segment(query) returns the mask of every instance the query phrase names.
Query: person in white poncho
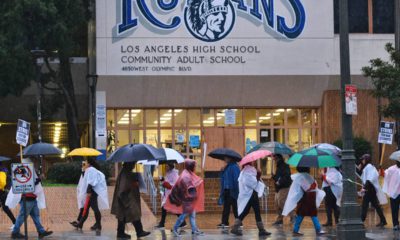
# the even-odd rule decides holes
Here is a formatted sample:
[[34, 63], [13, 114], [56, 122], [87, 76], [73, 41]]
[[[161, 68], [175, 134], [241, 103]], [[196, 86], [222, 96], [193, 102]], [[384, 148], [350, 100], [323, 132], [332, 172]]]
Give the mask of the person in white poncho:
[[322, 235], [326, 233], [322, 230], [317, 215], [318, 211], [317, 210], [326, 194], [322, 190], [318, 189], [317, 183], [313, 177], [309, 174], [311, 168], [305, 167], [297, 167], [298, 173], [292, 175], [293, 182], [290, 188], [289, 193], [282, 213], [285, 217], [292, 211], [297, 208], [296, 212], [297, 214], [296, 220], [294, 225], [293, 234], [295, 236], [299, 236], [304, 235], [299, 232], [301, 224], [305, 216], [310, 216], [314, 225], [315, 230], [317, 235]]
[[[82, 229], [84, 223], [88, 217], [90, 207], [94, 212], [96, 222], [91, 228], [91, 230], [98, 232], [102, 230], [101, 221], [101, 216], [100, 209], [109, 209], [109, 205], [107, 187], [105, 178], [104, 174], [97, 169], [97, 164], [94, 158], [88, 158], [85, 162], [85, 171], [81, 188], [84, 192], [82, 194], [81, 198], [85, 197], [85, 201], [83, 206], [83, 210], [82, 217], [78, 223], [72, 225], [78, 229]], [[77, 202], [81, 204], [80, 201]]]
[[235, 220], [235, 224], [232, 228], [231, 233], [239, 236], [243, 234], [239, 229], [241, 225], [243, 220], [248, 214], [251, 208], [253, 208], [255, 214], [256, 222], [259, 232], [259, 236], [267, 236], [272, 233], [266, 231], [261, 217], [260, 210], [259, 198], [263, 195], [265, 187], [264, 182], [260, 181], [261, 177], [261, 171], [256, 171], [258, 170], [254, 167], [255, 161], [244, 165], [238, 179], [239, 185], [239, 193], [237, 202], [238, 206], [238, 213], [239, 217]]
[[371, 163], [371, 156], [368, 154], [364, 154], [361, 158], [361, 164], [357, 167], [362, 170], [361, 180], [362, 180], [363, 187], [361, 191], [361, 195], [363, 195], [361, 216], [361, 220], [364, 222], [367, 216], [368, 207], [370, 203], [375, 209], [380, 218], [380, 223], [375, 226], [382, 227], [387, 225], [386, 219], [383, 213], [382, 209], [380, 205], [383, 205], [387, 203], [387, 199], [380, 186], [379, 181], [379, 175], [377, 170]]
[[399, 221], [398, 216], [399, 216], [400, 194], [400, 162], [396, 161], [396, 165], [394, 165], [385, 170], [384, 182], [383, 186], [383, 190], [390, 198], [390, 203], [392, 215], [393, 230], [397, 231], [400, 230]]
[[327, 222], [323, 226], [333, 226], [332, 215], [332, 209], [335, 219], [335, 223], [338, 224], [339, 220], [340, 212], [341, 200], [343, 192], [342, 173], [341, 175], [339, 167], [334, 168], [330, 167], [325, 169], [322, 173], [322, 188], [326, 194], [325, 201], [325, 206], [327, 217]]

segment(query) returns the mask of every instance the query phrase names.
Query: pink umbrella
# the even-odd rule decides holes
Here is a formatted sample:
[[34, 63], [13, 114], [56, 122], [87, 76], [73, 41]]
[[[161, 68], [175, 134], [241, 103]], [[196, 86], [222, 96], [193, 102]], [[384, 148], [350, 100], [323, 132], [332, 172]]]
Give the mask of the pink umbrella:
[[267, 150], [258, 150], [253, 152], [252, 152], [248, 154], [239, 162], [240, 166], [242, 166], [248, 163], [253, 162], [259, 159], [265, 158], [267, 156], [271, 156], [272, 154], [273, 153]]

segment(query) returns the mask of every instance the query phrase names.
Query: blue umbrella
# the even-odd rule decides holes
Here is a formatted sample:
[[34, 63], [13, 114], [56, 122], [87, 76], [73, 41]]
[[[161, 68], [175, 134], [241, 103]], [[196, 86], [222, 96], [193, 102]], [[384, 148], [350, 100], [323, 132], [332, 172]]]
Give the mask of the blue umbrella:
[[223, 160], [227, 157], [234, 159], [235, 161], [239, 161], [243, 158], [242, 157], [240, 154], [233, 150], [228, 148], [217, 148], [209, 153], [208, 156], [218, 159]]
[[11, 160], [12, 159], [7, 157], [1, 156], [0, 157], [0, 162], [7, 161]]
[[115, 150], [107, 160], [107, 161], [118, 162], [136, 162], [142, 160], [150, 160], [148, 161], [157, 160], [166, 160], [165, 152], [150, 145], [146, 144], [127, 144]]
[[[40, 142], [33, 144], [26, 147], [23, 151], [23, 156], [36, 156], [57, 155], [61, 155], [62, 153], [62, 151], [58, 148], [53, 145], [53, 144], [41, 142]], [[20, 156], [20, 153], [18, 153], [17, 156]]]

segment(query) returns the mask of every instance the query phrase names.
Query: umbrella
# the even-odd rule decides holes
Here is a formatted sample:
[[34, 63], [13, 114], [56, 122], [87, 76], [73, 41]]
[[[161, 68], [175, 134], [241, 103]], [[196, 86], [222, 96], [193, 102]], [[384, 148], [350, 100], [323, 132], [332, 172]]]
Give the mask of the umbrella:
[[330, 151], [328, 150], [318, 149], [314, 147], [312, 147], [296, 153], [289, 158], [287, 162], [289, 165], [303, 167], [314, 167], [319, 168], [332, 167], [336, 167], [341, 165], [341, 159]]
[[142, 160], [164, 160], [166, 159], [165, 154], [164, 152], [150, 145], [146, 144], [128, 144], [119, 148], [111, 154], [111, 155], [107, 160], [107, 161], [118, 162], [136, 162]]
[[[53, 144], [41, 142], [40, 142], [33, 144], [26, 147], [23, 151], [23, 156], [38, 156], [43, 155], [41, 156], [50, 155], [58, 155], [62, 154], [62, 151], [58, 148], [53, 145]], [[20, 156], [20, 153], [18, 153], [17, 156]]]
[[398, 151], [396, 151], [391, 154], [389, 158], [392, 160], [399, 161], [400, 161], [400, 150]]
[[102, 155], [102, 153], [96, 149], [83, 147], [84, 148], [77, 148], [70, 152], [67, 156], [98, 156]]
[[160, 159], [159, 164], [165, 164], [175, 162], [179, 164], [184, 162], [184, 158], [179, 152], [174, 149], [168, 148], [163, 148], [160, 150], [163, 150], [165, 152], [166, 160], [161, 160]]
[[277, 142], [264, 142], [266, 143], [261, 143], [253, 147], [248, 153], [250, 153], [259, 150], [267, 150], [274, 154], [291, 155], [295, 153], [293, 151], [288, 145]]
[[7, 161], [11, 160], [12, 159], [7, 157], [1, 156], [0, 157], [0, 162]]
[[342, 150], [338, 147], [334, 145], [327, 143], [320, 143], [316, 144], [312, 146], [311, 147], [311, 148], [314, 147], [318, 149], [319, 150], [328, 150], [332, 152], [337, 155], [340, 155]]
[[236, 161], [240, 161], [242, 158], [240, 154], [233, 150], [228, 148], [217, 148], [210, 152], [208, 155], [209, 156], [216, 159], [224, 160], [225, 157], [228, 157], [233, 159]]
[[240, 162], [239, 164], [242, 166], [248, 163], [253, 162], [259, 159], [266, 158], [264, 157], [272, 155], [272, 153], [270, 151], [266, 150], [258, 150], [247, 154]]

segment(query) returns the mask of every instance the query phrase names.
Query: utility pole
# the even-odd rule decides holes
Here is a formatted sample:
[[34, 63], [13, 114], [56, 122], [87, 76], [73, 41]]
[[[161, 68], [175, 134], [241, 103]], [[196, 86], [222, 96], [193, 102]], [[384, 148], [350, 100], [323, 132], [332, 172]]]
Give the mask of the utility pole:
[[[394, 23], [395, 43], [395, 48], [398, 53], [400, 50], [400, 0], [394, 0]], [[398, 121], [396, 122], [396, 126], [397, 132], [396, 130], [397, 142], [397, 150], [400, 150], [400, 122]], [[396, 66], [399, 67], [400, 67], [400, 66]]]
[[[346, 114], [345, 97], [345, 87], [347, 84], [351, 84], [350, 65], [349, 42], [349, 23], [348, 0], [339, 0], [340, 38], [340, 55], [341, 89], [342, 113], [342, 139], [343, 143], [342, 158], [343, 179], [350, 179], [354, 181], [356, 180], [355, 167], [355, 157], [353, 147], [352, 124], [352, 116]], [[343, 181], [343, 194], [340, 219], [337, 228], [338, 239], [365, 239], [365, 231], [364, 226], [361, 220], [361, 209], [357, 202], [357, 186], [349, 181]]]

